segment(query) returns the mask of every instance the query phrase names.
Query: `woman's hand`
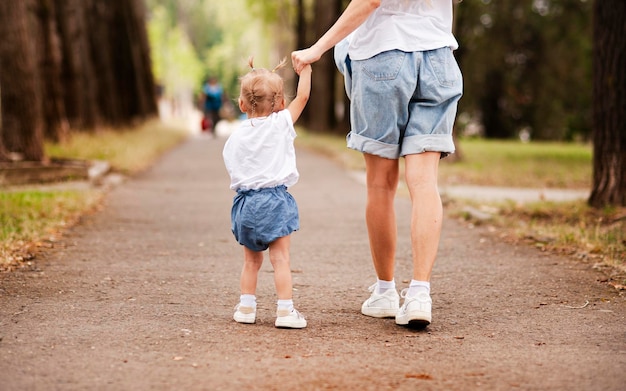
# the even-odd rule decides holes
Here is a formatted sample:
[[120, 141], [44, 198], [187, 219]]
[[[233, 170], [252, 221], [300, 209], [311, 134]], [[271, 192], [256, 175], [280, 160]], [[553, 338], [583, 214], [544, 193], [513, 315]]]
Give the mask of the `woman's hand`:
[[292, 61], [294, 69], [299, 75], [304, 66], [318, 61], [325, 52], [330, 49], [356, 29], [380, 6], [382, 0], [351, 0], [346, 9], [332, 27], [312, 46], [307, 49], [292, 52]]
[[315, 46], [313, 46], [306, 49], [295, 51], [291, 53], [292, 62], [295, 72], [299, 75], [302, 70], [305, 66], [313, 63], [317, 61], [321, 58], [322, 52], [318, 51]]

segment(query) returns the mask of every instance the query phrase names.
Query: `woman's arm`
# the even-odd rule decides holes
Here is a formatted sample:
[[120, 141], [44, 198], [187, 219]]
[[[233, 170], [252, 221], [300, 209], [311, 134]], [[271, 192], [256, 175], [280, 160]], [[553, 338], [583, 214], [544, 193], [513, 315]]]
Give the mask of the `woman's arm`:
[[339, 18], [329, 30], [313, 45], [307, 49], [292, 52], [292, 61], [295, 72], [299, 74], [306, 64], [310, 64], [319, 60], [323, 54], [355, 30], [380, 6], [382, 0], [352, 0]]

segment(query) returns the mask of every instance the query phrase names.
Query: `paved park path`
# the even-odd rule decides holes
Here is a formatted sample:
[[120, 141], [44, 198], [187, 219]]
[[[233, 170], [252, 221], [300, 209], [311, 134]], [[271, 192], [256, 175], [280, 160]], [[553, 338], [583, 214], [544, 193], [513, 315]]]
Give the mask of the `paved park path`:
[[[301, 210], [301, 230], [292, 236], [292, 262], [296, 304], [309, 320], [304, 330], [280, 330], [273, 327], [275, 300], [271, 268], [267, 261], [260, 275], [258, 321], [253, 325], [239, 325], [230, 318], [237, 300], [242, 251], [229, 232], [229, 211], [233, 195], [220, 157], [224, 139], [193, 138], [164, 156], [153, 168], [110, 191], [102, 209], [71, 229], [57, 246], [38, 257], [32, 269], [0, 275], [0, 391], [27, 390], [354, 390], [626, 390], [626, 300], [588, 265], [569, 258], [550, 255], [530, 247], [509, 245], [484, 228], [472, 228], [447, 217], [433, 279], [433, 324], [423, 331], [396, 326], [393, 319], [373, 319], [360, 315], [360, 307], [375, 276], [370, 261], [364, 219], [365, 190], [362, 184], [333, 162], [304, 150], [297, 156], [302, 179], [292, 190]], [[410, 278], [409, 200], [397, 199], [399, 233], [396, 282], [403, 288]]]

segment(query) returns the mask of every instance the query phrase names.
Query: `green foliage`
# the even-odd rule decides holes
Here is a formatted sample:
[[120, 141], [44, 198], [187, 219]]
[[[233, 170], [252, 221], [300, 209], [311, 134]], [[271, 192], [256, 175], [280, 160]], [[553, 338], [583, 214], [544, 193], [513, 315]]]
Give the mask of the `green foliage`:
[[201, 83], [204, 71], [201, 63], [186, 33], [176, 24], [172, 24], [172, 17], [167, 12], [167, 8], [163, 6], [156, 6], [152, 9], [148, 27], [148, 33], [151, 49], [153, 71], [156, 81], [164, 88], [164, 96], [168, 98], [177, 98], [192, 91]]
[[529, 129], [533, 139], [570, 140], [581, 137], [587, 139], [591, 128], [591, 94], [592, 90], [591, 65], [591, 1], [581, 0], [484, 0], [480, 1], [465, 1], [457, 7], [457, 27], [456, 34], [461, 46], [457, 53], [464, 74], [465, 94], [460, 103], [460, 112], [467, 112], [479, 118], [485, 127], [487, 137], [508, 138], [516, 137], [520, 130]]
[[[188, 94], [190, 89], [195, 95], [199, 94], [202, 83], [208, 76], [216, 76], [223, 86], [228, 97], [233, 98], [238, 96], [238, 78], [247, 71], [247, 58], [254, 56], [257, 63], [266, 65], [278, 61], [271, 58], [276, 42], [276, 37], [272, 37], [271, 28], [277, 15], [281, 15], [281, 4], [287, 4], [287, 0], [276, 2], [250, 2], [246, 0], [233, 0], [222, 2], [203, 0], [149, 0], [147, 4], [151, 15], [149, 27], [151, 47], [153, 51], [155, 74], [166, 85], [165, 92], [172, 91], [178, 93], [184, 89]], [[284, 34], [289, 36], [291, 32], [287, 29]]]
[[268, 24], [273, 24], [281, 22], [280, 17], [286, 9], [292, 17], [295, 12], [295, 8], [292, 0], [280, 0], [268, 1], [246, 0], [246, 5], [247, 7], [255, 18], [260, 18]]

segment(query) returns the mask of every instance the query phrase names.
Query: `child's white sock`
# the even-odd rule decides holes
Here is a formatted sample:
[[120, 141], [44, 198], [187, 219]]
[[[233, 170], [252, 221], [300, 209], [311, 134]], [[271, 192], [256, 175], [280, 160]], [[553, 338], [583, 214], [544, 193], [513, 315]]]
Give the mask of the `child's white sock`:
[[406, 296], [410, 296], [411, 297], [416, 296], [419, 292], [424, 292], [430, 295], [430, 282], [426, 281], [411, 280], [411, 282], [408, 290]]
[[285, 310], [293, 311], [294, 308], [293, 301], [292, 299], [284, 300], [279, 299], [277, 302], [278, 311], [279, 310]]
[[377, 294], [382, 294], [385, 292], [390, 289], [395, 289], [395, 280], [387, 281], [378, 279], [377, 282], [378, 290]]
[[251, 294], [244, 294], [240, 295], [240, 304], [245, 307], [249, 307], [256, 308], [256, 296]]

